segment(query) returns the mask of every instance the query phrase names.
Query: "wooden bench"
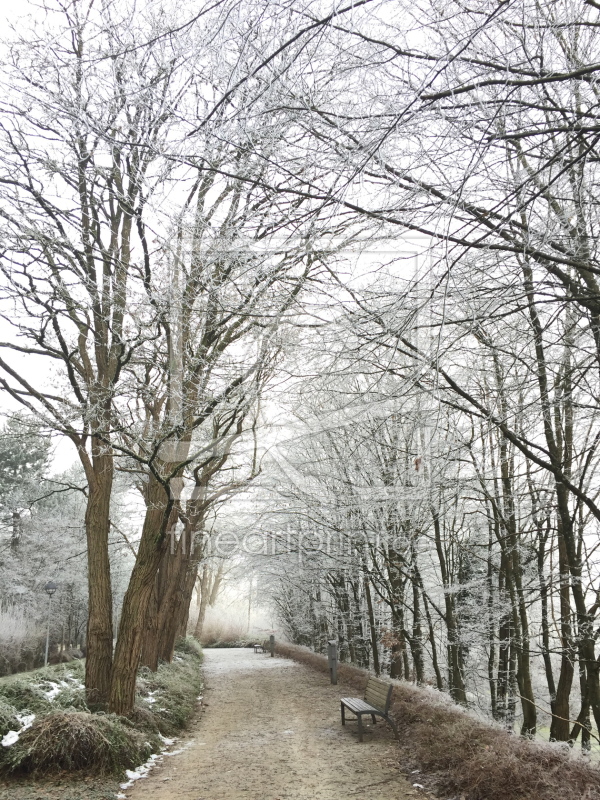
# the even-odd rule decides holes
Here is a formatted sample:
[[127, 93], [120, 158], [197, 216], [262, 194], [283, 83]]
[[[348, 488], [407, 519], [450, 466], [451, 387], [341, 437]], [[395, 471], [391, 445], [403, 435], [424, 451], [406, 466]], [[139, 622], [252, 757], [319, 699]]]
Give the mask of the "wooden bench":
[[356, 698], [341, 698], [341, 716], [342, 726], [346, 723], [345, 712], [346, 708], [357, 717], [359, 737], [359, 742], [363, 741], [362, 715], [367, 714], [371, 716], [374, 725], [376, 721], [375, 716], [383, 717], [394, 730], [395, 738], [398, 739], [398, 731], [395, 723], [389, 714], [389, 710], [393, 688], [392, 684], [370, 677], [367, 683], [364, 699]]
[[254, 653], [266, 653], [270, 648], [270, 644], [268, 640], [264, 640], [262, 643], [258, 643], [254, 644]]

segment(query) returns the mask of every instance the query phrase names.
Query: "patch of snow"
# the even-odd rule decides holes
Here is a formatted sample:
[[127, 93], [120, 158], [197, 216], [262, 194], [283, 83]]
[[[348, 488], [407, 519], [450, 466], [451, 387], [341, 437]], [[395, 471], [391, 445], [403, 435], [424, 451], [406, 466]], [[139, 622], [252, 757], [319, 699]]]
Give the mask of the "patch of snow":
[[15, 731], [11, 730], [4, 735], [1, 742], [1, 746], [8, 747], [17, 742], [19, 738], [19, 733]]
[[126, 770], [125, 773], [128, 781], [119, 785], [121, 789], [126, 789], [131, 787], [134, 783], [136, 781], [147, 776], [154, 765], [159, 756], [158, 754], [152, 754], [148, 760], [142, 765], [135, 768], [135, 770]]
[[159, 689], [152, 691], [148, 691], [147, 695], [142, 698], [144, 700], [149, 704], [154, 704], [157, 700], [158, 699], [154, 696], [159, 693]]
[[22, 733], [31, 727], [36, 717], [36, 714], [24, 715], [15, 714], [16, 718], [21, 726], [19, 731], [8, 731], [6, 735], [2, 739], [0, 743], [3, 747], [8, 747], [17, 742], [21, 734]]
[[26, 715], [21, 715], [17, 714], [16, 717], [19, 722], [22, 726], [19, 732], [19, 734], [23, 732], [31, 727], [36, 717], [36, 714]]
[[[66, 676], [71, 681], [61, 680], [56, 681], [46, 680], [42, 685], [38, 684], [38, 687], [44, 696], [51, 702], [60, 694], [63, 689], [83, 689], [83, 683], [78, 679]], [[45, 689], [41, 686], [50, 686], [50, 689]]]
[[47, 691], [42, 692], [48, 700], [51, 701], [56, 698], [59, 693], [60, 695], [61, 689], [60, 685], [49, 680], [48, 682], [52, 688]]
[[420, 784], [416, 783], [412, 785], [415, 788], [424, 789], [424, 786]]
[[189, 748], [195, 744], [195, 740], [191, 739], [180, 748], [176, 750], [170, 751], [165, 751], [164, 754], [166, 756], [175, 756], [180, 754], [184, 752]]
[[[177, 755], [187, 749], [194, 744], [194, 740], [192, 739], [177, 751], [167, 752], [165, 748], [161, 754], [152, 754], [146, 762], [142, 765], [137, 767], [133, 770], [126, 770], [125, 774], [128, 780], [120, 785], [120, 789], [128, 789], [139, 779], [147, 777], [154, 766], [162, 761], [165, 755]], [[159, 733], [159, 737], [166, 748], [177, 742], [177, 738], [168, 738]], [[123, 798], [126, 796], [120, 793], [117, 798]]]

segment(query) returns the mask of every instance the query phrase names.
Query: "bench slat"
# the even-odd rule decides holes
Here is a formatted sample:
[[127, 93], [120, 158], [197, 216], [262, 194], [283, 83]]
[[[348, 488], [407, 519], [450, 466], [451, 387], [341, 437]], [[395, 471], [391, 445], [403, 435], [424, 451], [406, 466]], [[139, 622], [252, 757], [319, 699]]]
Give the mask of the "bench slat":
[[390, 684], [388, 683], [381, 682], [375, 679], [369, 679], [367, 683], [367, 688], [377, 691], [388, 691]]
[[384, 710], [387, 713], [390, 703], [391, 697], [392, 685], [374, 678], [369, 678], [365, 693], [365, 700], [369, 703]]
[[368, 690], [365, 693], [365, 698], [371, 698], [380, 700], [385, 703], [387, 699], [389, 692], [381, 693]]
[[341, 702], [352, 711], [357, 712], [365, 712], [372, 713], [370, 712], [381, 711], [377, 708], [364, 701], [359, 698], [342, 698]]
[[374, 696], [378, 696], [387, 697], [389, 690], [389, 686], [384, 689], [377, 687], [373, 687], [368, 685], [366, 689], [366, 694], [370, 694]]

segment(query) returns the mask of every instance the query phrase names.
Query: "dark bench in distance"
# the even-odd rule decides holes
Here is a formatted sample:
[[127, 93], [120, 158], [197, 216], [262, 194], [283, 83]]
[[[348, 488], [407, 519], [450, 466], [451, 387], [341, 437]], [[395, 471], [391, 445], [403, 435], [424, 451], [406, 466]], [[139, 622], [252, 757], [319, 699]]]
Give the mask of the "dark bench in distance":
[[367, 714], [371, 716], [374, 725], [376, 721], [376, 715], [384, 718], [394, 730], [395, 738], [398, 739], [398, 731], [395, 723], [389, 714], [389, 710], [393, 688], [392, 684], [370, 677], [367, 683], [364, 699], [356, 698], [341, 698], [341, 717], [342, 725], [346, 725], [345, 710], [347, 709], [357, 717], [359, 737], [359, 742], [363, 741], [362, 715]]

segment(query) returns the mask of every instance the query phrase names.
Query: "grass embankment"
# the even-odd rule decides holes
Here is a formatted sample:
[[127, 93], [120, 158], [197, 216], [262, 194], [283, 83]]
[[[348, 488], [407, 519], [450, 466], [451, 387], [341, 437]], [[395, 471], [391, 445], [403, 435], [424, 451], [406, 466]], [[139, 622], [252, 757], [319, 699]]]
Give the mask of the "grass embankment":
[[[453, 703], [446, 695], [406, 683], [394, 682], [391, 711], [398, 726], [400, 739], [400, 765], [403, 772], [421, 771], [409, 777], [445, 794], [455, 793], [467, 800], [600, 800], [600, 771], [560, 746], [526, 741], [495, 726], [481, 721]], [[327, 659], [304, 648], [278, 644], [275, 651], [280, 655], [291, 658], [329, 675]], [[344, 664], [338, 664], [338, 681], [354, 688], [360, 696], [364, 691], [367, 678], [366, 671]]]
[[203, 639], [202, 646], [205, 649], [251, 648], [256, 643], [254, 639], [244, 639], [205, 641]]
[[82, 662], [76, 662], [42, 669], [0, 684], [0, 775], [23, 774], [43, 775], [78, 772], [119, 775], [144, 763], [153, 755], [164, 749], [165, 737], [174, 735], [184, 727], [198, 706], [197, 697], [202, 687], [200, 667], [202, 655], [199, 645], [193, 640], [184, 640], [178, 645], [173, 663], [161, 665], [156, 673], [143, 668], [138, 679], [136, 707], [130, 718], [100, 713], [91, 713], [86, 705]]

